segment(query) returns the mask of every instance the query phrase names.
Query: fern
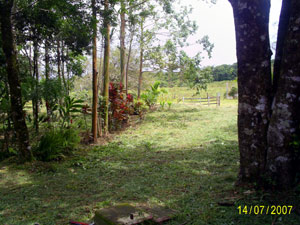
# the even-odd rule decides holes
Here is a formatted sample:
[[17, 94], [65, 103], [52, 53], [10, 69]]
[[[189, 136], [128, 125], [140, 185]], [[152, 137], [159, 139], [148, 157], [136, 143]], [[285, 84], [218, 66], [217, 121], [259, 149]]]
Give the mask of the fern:
[[51, 161], [57, 159], [63, 158], [65, 154], [69, 154], [72, 150], [74, 150], [79, 143], [80, 142], [80, 138], [77, 131], [73, 129], [61, 129], [59, 130], [52, 130], [47, 133], [43, 136], [42, 137], [37, 147], [34, 148], [34, 155], [38, 160], [45, 161]]

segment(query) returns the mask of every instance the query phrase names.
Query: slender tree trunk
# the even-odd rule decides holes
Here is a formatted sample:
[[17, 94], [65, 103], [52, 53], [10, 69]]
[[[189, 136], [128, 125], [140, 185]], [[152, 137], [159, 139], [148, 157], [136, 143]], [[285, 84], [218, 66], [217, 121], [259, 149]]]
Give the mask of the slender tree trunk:
[[97, 113], [98, 105], [98, 88], [97, 75], [98, 77], [97, 68], [97, 22], [96, 5], [96, 1], [94, 0], [92, 0], [93, 22], [93, 69], [93, 94], [92, 113], [92, 128], [93, 142], [96, 143], [97, 143], [97, 135], [98, 129], [97, 131], [98, 119], [98, 111]]
[[[32, 47], [34, 42], [33, 41], [31, 46], [30, 44], [29, 60], [29, 66], [30, 74], [32, 78], [32, 80], [36, 79], [34, 77], [35, 71], [34, 73], [35, 63], [34, 57], [32, 61], [31, 58], [32, 60]], [[32, 103], [32, 108], [33, 118], [35, 114], [36, 109], [35, 111], [35, 108], [36, 104], [35, 103], [35, 96], [33, 96], [31, 101]], [[35, 85], [33, 82], [31, 85], [31, 89], [33, 90], [35, 89]]]
[[268, 132], [268, 139], [267, 168], [268, 174], [277, 185], [284, 188], [290, 188], [295, 180], [296, 173], [299, 173], [300, 155], [299, 147], [292, 145], [296, 136], [300, 137], [299, 127], [300, 125], [300, 46], [299, 42], [300, 38], [300, 4], [299, 0], [293, 0], [289, 1], [283, 0], [283, 14], [286, 14], [286, 7], [290, 8], [289, 4], [291, 4], [289, 21], [280, 21], [280, 24], [288, 24], [288, 29], [283, 28], [286, 33], [285, 37], [279, 37], [283, 43], [279, 44], [284, 47], [279, 52], [279, 59], [281, 60], [281, 64], [276, 69], [280, 68], [275, 97], [272, 106], [272, 115]]
[[[49, 80], [50, 67], [49, 60], [50, 62], [49, 51], [49, 45], [50, 45], [48, 40], [46, 38], [45, 43], [45, 72], [46, 84], [48, 84]], [[49, 103], [47, 95], [46, 97], [46, 107], [48, 120], [50, 123], [51, 113], [50, 105]]]
[[[66, 66], [67, 73], [66, 82], [66, 88], [67, 94], [69, 97], [70, 93], [70, 87], [71, 89], [70, 84], [70, 70], [68, 66]], [[66, 51], [66, 55], [65, 60], [69, 60], [69, 50], [67, 46]]]
[[120, 79], [122, 84], [124, 85], [125, 81], [125, 65], [126, 67], [125, 60], [125, 29], [126, 25], [125, 16], [125, 1], [123, 0], [121, 0], [121, 12], [120, 17], [121, 21], [120, 34], [120, 59], [121, 75], [121, 79]]
[[271, 57], [268, 28], [269, 22], [270, 0], [255, 0], [251, 1], [245, 0], [230, 0], [233, 8], [236, 33], [237, 54], [238, 62], [238, 92], [239, 96], [238, 115], [238, 130], [240, 157], [240, 164], [239, 181], [254, 181], [259, 182], [266, 165], [267, 143], [266, 134], [267, 136], [268, 125], [271, 106], [271, 65], [270, 61]]
[[39, 130], [39, 90], [38, 92], [39, 86], [39, 70], [38, 65], [39, 55], [38, 42], [35, 36], [34, 43], [34, 78], [33, 76], [35, 83], [35, 94], [33, 103], [34, 105], [33, 111], [34, 117], [34, 123], [35, 129], [38, 134]]
[[[61, 71], [61, 55], [60, 50], [61, 46], [60, 45], [60, 41], [58, 37], [57, 42], [57, 73], [60, 87], [62, 87]], [[62, 105], [62, 99], [60, 96], [59, 101], [59, 105]]]
[[65, 77], [65, 58], [66, 60], [65, 55], [65, 48], [64, 43], [62, 40], [61, 47], [61, 65], [62, 63], [61, 68], [61, 75], [63, 82], [65, 93], [67, 93], [67, 85]]
[[104, 81], [103, 76], [101, 79], [101, 75], [103, 75], [103, 69], [104, 71], [103, 64], [103, 57], [104, 43], [104, 39], [102, 36], [101, 41], [100, 51], [99, 66], [98, 73], [100, 76], [98, 78], [98, 91], [100, 95], [103, 93], [103, 82], [104, 84], [103, 79]]
[[[102, 86], [101, 83], [101, 78], [100, 76], [103, 75], [103, 63], [102, 65], [103, 58], [102, 60], [103, 56], [104, 42], [104, 38], [102, 37], [101, 39], [100, 54], [99, 70], [98, 75], [101, 75], [99, 76], [98, 76], [98, 95], [101, 95], [102, 93], [101, 87], [103, 87], [103, 80], [104, 80], [102, 76]], [[98, 116], [98, 136], [102, 137], [102, 121], [101, 116], [99, 111]]]
[[142, 18], [142, 21], [140, 25], [141, 25], [141, 29], [140, 46], [140, 64], [139, 73], [138, 90], [138, 99], [140, 99], [141, 93], [142, 80], [143, 68], [143, 57], [144, 51], [143, 47], [144, 43], [143, 45], [144, 33], [144, 22]]
[[[104, 18], [105, 36], [105, 43], [104, 62], [104, 91], [105, 107], [104, 112], [105, 116], [104, 119], [104, 135], [108, 135], [109, 129], [109, 70], [110, 50], [110, 23], [109, 18]], [[109, 1], [107, 0], [105, 0], [104, 5], [105, 3], [105, 11], [108, 11], [109, 9]]]
[[131, 54], [132, 49], [132, 45], [134, 34], [134, 32], [132, 32], [131, 35], [129, 47], [127, 62], [126, 67], [126, 71], [125, 75], [126, 79], [125, 86], [126, 92], [126, 96], [128, 93], [128, 77], [129, 69]]
[[29, 44], [30, 42], [29, 49], [29, 56], [28, 60], [29, 66], [29, 70], [30, 76], [34, 75], [32, 73], [32, 46], [30, 41]]
[[57, 68], [58, 78], [61, 82], [61, 62], [60, 47], [60, 42], [58, 38], [57, 43]]
[[11, 19], [11, 12], [14, 1], [10, 0], [8, 1], [0, 1], [0, 18], [2, 38], [2, 46], [5, 56], [6, 56], [7, 72], [10, 94], [11, 102], [11, 107], [13, 122], [17, 137], [19, 148], [20, 153], [22, 160], [31, 161], [33, 157], [32, 156], [31, 150], [29, 142], [29, 136], [25, 120], [23, 109], [22, 100], [21, 87], [19, 79], [19, 73], [17, 60], [16, 49], [14, 41], [13, 31], [13, 27]]

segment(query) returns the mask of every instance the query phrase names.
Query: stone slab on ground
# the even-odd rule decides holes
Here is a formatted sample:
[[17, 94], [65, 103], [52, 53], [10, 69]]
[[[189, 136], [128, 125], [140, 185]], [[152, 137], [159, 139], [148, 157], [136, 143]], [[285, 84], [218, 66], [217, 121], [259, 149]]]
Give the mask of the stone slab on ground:
[[107, 208], [102, 209], [98, 211], [96, 211], [94, 219], [95, 225], [150, 225], [161, 224], [166, 221], [170, 220], [175, 215], [175, 211], [170, 209], [166, 209], [160, 206], [149, 207], [143, 206], [133, 206], [129, 204], [121, 204], [113, 207]]

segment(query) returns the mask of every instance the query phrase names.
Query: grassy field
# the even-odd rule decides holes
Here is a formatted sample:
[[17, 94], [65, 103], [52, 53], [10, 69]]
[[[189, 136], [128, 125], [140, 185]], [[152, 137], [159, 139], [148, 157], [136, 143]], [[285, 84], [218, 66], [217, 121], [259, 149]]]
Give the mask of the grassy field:
[[[295, 197], [299, 192], [290, 193], [287, 198], [285, 194], [267, 193], [257, 192], [251, 189], [238, 189], [234, 187], [239, 167], [236, 123], [237, 117], [237, 100], [228, 100], [221, 107], [184, 104], [173, 104], [170, 110], [159, 109], [146, 115], [144, 120], [133, 123], [128, 129], [117, 136], [109, 143], [103, 146], [83, 146], [75, 153], [73, 157], [62, 162], [43, 163], [37, 162], [20, 165], [7, 161], [0, 163], [0, 224], [15, 225], [32, 225], [36, 223], [43, 225], [66, 225], [70, 219], [86, 222], [91, 220], [96, 210], [108, 206], [123, 203], [154, 205], [161, 205], [177, 210], [177, 217], [168, 225], [206, 225], [210, 224], [221, 225], [273, 225], [298, 225], [300, 220], [299, 212], [294, 209], [290, 215], [279, 216], [273, 215], [239, 215], [238, 207], [256, 205], [287, 205], [299, 206], [299, 198]], [[219, 206], [225, 202], [228, 206]]]
[[[221, 81], [219, 82], [213, 82], [208, 84], [207, 89], [208, 90], [203, 90], [199, 93], [201, 97], [206, 97], [208, 92], [209, 96], [217, 96], [217, 93], [221, 93], [220, 94], [222, 101], [226, 92], [226, 83], [228, 83], [228, 86], [229, 92], [232, 87], [237, 87], [237, 82], [235, 81]], [[174, 88], [164, 88], [166, 89], [168, 93], [161, 95], [159, 99], [160, 100], [164, 99], [165, 100], [170, 100], [175, 102], [182, 99], [184, 97], [191, 97], [195, 96], [196, 92], [196, 90], [188, 87], [178, 87]], [[197, 97], [199, 96], [198, 94]]]

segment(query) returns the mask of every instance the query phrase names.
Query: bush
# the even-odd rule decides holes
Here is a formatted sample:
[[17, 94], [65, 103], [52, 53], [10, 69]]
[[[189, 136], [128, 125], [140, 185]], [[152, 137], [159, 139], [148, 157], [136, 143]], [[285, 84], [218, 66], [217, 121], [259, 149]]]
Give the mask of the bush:
[[144, 101], [149, 108], [151, 108], [156, 104], [158, 97], [161, 93], [167, 93], [165, 89], [161, 89], [160, 87], [160, 83], [161, 82], [157, 81], [151, 86], [151, 88], [146, 90], [146, 92], [141, 95], [142, 100]]
[[139, 101], [135, 101], [134, 104], [134, 115], [139, 115], [140, 119], [141, 118], [143, 117], [145, 110], [146, 112], [146, 107], [144, 102], [137, 100]]
[[229, 96], [235, 98], [238, 93], [238, 89], [236, 87], [232, 87], [228, 94]]
[[0, 140], [0, 162], [5, 159], [10, 157], [13, 156], [17, 155], [16, 149], [15, 151], [12, 147], [8, 147], [5, 143], [4, 141]]
[[142, 99], [146, 104], [149, 108], [151, 108], [156, 104], [157, 100], [157, 95], [156, 95], [150, 91], [148, 91], [144, 93], [141, 96]]
[[66, 155], [71, 153], [72, 149], [73, 151], [79, 143], [80, 142], [80, 138], [78, 132], [75, 130], [70, 128], [70, 129], [51, 130], [47, 134], [43, 135], [38, 145], [34, 148], [33, 153], [35, 157], [39, 160], [44, 161], [48, 161], [57, 160], [62, 158]]
[[164, 108], [166, 104], [167, 103], [163, 100], [164, 101], [160, 101], [160, 105], [163, 110]]
[[167, 101], [168, 107], [169, 111], [173, 103], [171, 101]]
[[[132, 95], [128, 94], [126, 95], [124, 90], [123, 89], [123, 85], [120, 83], [112, 83], [112, 81], [109, 85], [109, 124], [110, 130], [117, 130], [122, 127], [122, 125], [126, 123], [128, 120], [130, 115], [134, 114], [134, 99]], [[105, 99], [101, 96], [99, 99], [99, 106], [102, 118], [104, 118]]]

